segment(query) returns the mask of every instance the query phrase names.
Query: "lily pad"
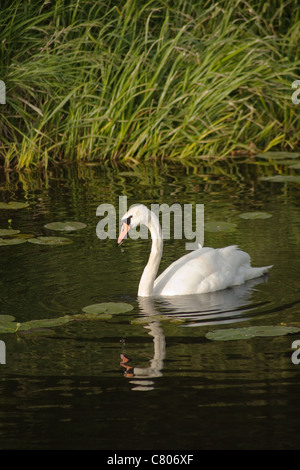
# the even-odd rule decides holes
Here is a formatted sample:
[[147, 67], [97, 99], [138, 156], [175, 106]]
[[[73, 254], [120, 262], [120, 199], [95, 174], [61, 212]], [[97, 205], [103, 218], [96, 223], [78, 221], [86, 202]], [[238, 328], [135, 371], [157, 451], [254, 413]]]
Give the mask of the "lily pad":
[[107, 313], [81, 313], [83, 314], [78, 314], [72, 315], [72, 320], [81, 321], [95, 321], [108, 320], [112, 318], [112, 315]]
[[214, 222], [209, 222], [205, 223], [204, 227], [205, 231], [212, 232], [229, 232], [234, 230], [237, 226], [237, 224], [233, 223], [218, 221]]
[[148, 325], [151, 323], [158, 322], [161, 320], [161, 316], [157, 315], [152, 315], [150, 316], [143, 316], [135, 318], [133, 318], [130, 322], [131, 324], [136, 325]]
[[288, 152], [282, 151], [284, 152], [278, 151], [279, 152], [273, 151], [269, 151], [271, 152], [259, 153], [257, 156], [257, 157], [265, 159], [274, 159], [272, 160], [281, 159], [295, 159], [299, 157], [300, 157], [300, 153], [296, 152]]
[[7, 203], [1, 202], [0, 203], [0, 209], [11, 209], [15, 210], [29, 207], [29, 204], [27, 203], [21, 202], [11, 201]]
[[4, 236], [8, 236], [15, 235], [21, 232], [19, 231], [21, 230], [7, 229], [0, 229], [0, 237]]
[[50, 328], [61, 326], [73, 321], [91, 321], [108, 320], [112, 318], [112, 314], [116, 313], [120, 313], [132, 310], [134, 308], [130, 304], [122, 303], [107, 303], [97, 304], [86, 307], [89, 311], [84, 313], [72, 315], [67, 315], [55, 318], [36, 320], [32, 320], [22, 323], [18, 323], [14, 321], [16, 318], [11, 315], [0, 315], [0, 333], [11, 333], [20, 332], [25, 333], [33, 331], [40, 331], [47, 332], [47, 328], [49, 332], [51, 332]]
[[20, 325], [20, 323], [17, 323], [13, 321], [7, 320], [1, 320], [0, 323], [0, 333], [14, 333], [19, 329]]
[[247, 212], [239, 214], [239, 217], [245, 219], [267, 219], [272, 217], [272, 214], [266, 212], [258, 211], [254, 211], [250, 212]]
[[17, 234], [13, 237], [16, 239], [25, 239], [27, 240], [31, 238], [34, 238], [34, 235], [32, 234], [21, 233]]
[[288, 182], [296, 183], [300, 183], [300, 176], [288, 175], [274, 175], [276, 176], [262, 177], [261, 180], [266, 181], [283, 183]]
[[68, 222], [55, 222], [49, 223], [45, 225], [45, 228], [52, 230], [61, 231], [73, 231], [80, 230], [86, 227], [87, 225], [83, 223], [79, 222], [70, 222], [66, 221]]
[[29, 242], [34, 244], [45, 245], [64, 245], [72, 243], [72, 240], [69, 239], [64, 237], [35, 237], [37, 238], [33, 238], [26, 240]]
[[102, 303], [94, 304], [87, 306], [82, 309], [85, 313], [94, 314], [105, 313], [112, 314], [116, 314], [128, 312], [132, 310], [133, 306], [129, 304], [125, 303], [120, 303], [109, 302], [105, 303]]
[[37, 328], [49, 328], [59, 326], [68, 323], [70, 320], [70, 316], [66, 315], [66, 316], [55, 318], [50, 319], [32, 320], [27, 322], [21, 323], [21, 324], [18, 331], [22, 331], [29, 330]]
[[27, 241], [27, 239], [13, 238], [8, 238], [6, 239], [0, 238], [0, 246], [16, 245], [24, 243], [28, 242]]
[[4, 321], [8, 321], [12, 322], [15, 321], [15, 317], [11, 315], [1, 314], [0, 317], [0, 322]]
[[262, 337], [283, 336], [283, 335], [299, 333], [300, 332], [300, 328], [295, 327], [279, 326], [271, 326], [257, 326], [241, 328], [236, 328], [216, 330], [210, 332], [206, 334], [206, 338], [211, 340], [222, 341], [227, 341], [248, 339], [256, 337]]
[[185, 323], [185, 320], [180, 318], [176, 318], [176, 316], [172, 317], [170, 316], [166, 316], [162, 315], [160, 319], [161, 319], [161, 321], [167, 322], [173, 324], [180, 325]]

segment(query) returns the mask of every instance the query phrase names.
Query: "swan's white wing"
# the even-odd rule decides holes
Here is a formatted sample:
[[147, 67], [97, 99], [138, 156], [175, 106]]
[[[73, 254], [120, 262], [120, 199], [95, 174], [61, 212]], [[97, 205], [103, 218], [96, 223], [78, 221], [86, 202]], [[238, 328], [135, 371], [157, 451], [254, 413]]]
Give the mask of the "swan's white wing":
[[197, 294], [217, 291], [235, 285], [239, 285], [248, 280], [260, 276], [267, 271], [267, 268], [252, 268], [250, 265], [250, 258], [248, 254], [240, 250], [235, 246], [229, 246], [221, 249], [205, 248], [201, 248], [190, 253], [182, 257], [170, 265], [156, 280], [154, 284], [154, 295], [165, 295], [165, 296]]

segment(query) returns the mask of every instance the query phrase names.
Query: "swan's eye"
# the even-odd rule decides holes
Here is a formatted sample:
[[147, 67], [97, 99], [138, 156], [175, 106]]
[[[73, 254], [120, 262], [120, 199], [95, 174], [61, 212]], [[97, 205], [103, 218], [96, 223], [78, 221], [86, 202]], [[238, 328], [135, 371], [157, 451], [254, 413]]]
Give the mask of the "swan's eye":
[[132, 216], [133, 215], [129, 216], [126, 220], [126, 224], [129, 226], [131, 222]]

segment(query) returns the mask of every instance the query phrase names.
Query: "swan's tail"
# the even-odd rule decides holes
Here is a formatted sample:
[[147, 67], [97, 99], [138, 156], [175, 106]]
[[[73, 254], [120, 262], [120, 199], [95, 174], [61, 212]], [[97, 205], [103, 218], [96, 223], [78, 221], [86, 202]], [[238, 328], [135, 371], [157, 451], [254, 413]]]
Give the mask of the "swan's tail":
[[251, 267], [247, 269], [247, 274], [246, 272], [245, 280], [248, 280], [256, 278], [268, 273], [269, 269], [270, 269], [274, 266], [272, 265], [268, 266], [262, 267]]

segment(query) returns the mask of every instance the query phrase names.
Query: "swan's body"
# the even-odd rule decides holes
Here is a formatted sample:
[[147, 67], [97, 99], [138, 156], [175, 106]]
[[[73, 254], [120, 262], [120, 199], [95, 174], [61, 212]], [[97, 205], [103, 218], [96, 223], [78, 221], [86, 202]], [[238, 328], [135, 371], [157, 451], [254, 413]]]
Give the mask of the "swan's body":
[[267, 272], [270, 266], [266, 267], [253, 268], [250, 264], [250, 256], [246, 253], [233, 246], [217, 249], [207, 247], [198, 249], [183, 256], [173, 263], [162, 273], [156, 278], [157, 273], [161, 258], [163, 247], [162, 235], [159, 221], [155, 214], [142, 204], [131, 206], [122, 219], [123, 223], [118, 241], [121, 244], [129, 230], [141, 224], [146, 225], [150, 231], [152, 239], [152, 247], [148, 262], [144, 270], [139, 284], [138, 295], [142, 297], [157, 296], [169, 296], [199, 294], [218, 291], [236, 285], [242, 284], [246, 281], [261, 276]]

